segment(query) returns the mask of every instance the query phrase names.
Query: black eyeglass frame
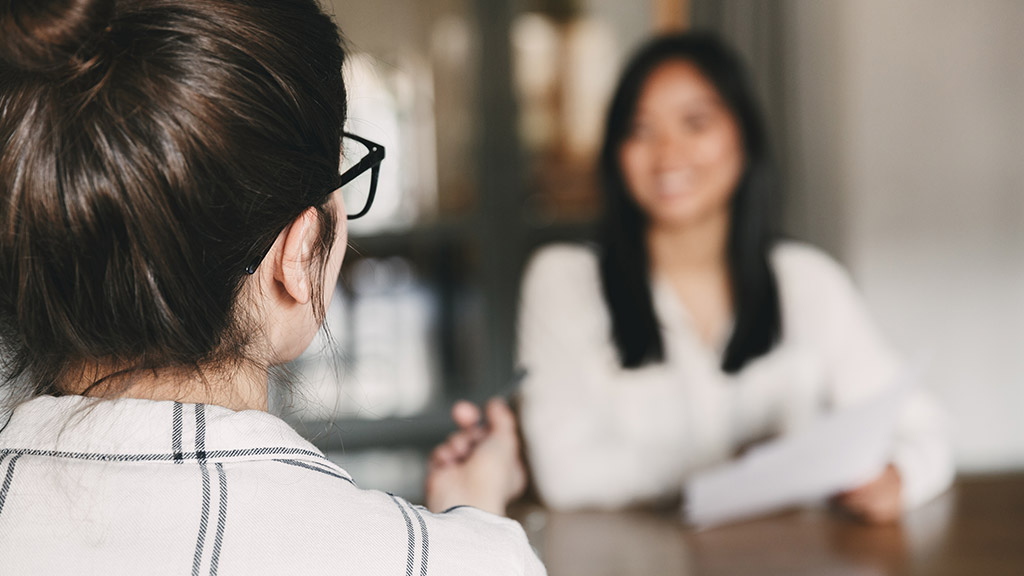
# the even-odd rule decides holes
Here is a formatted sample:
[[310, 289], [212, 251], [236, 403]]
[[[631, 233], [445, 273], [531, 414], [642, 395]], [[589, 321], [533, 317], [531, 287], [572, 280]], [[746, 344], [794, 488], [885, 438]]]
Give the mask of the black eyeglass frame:
[[362, 209], [355, 214], [347, 215], [348, 220], [358, 219], [368, 212], [374, 200], [380, 171], [380, 166], [385, 157], [386, 153], [384, 146], [354, 134], [345, 132], [344, 136], [360, 143], [368, 148], [368, 153], [354, 165], [341, 174], [339, 188], [344, 186], [362, 174], [367, 170], [371, 170], [371, 181], [366, 202]]
[[[355, 164], [340, 175], [339, 186], [330, 192], [334, 192], [369, 170], [371, 171], [371, 179], [369, 191], [365, 204], [359, 212], [345, 215], [349, 221], [357, 219], [367, 214], [374, 200], [380, 171], [380, 166], [386, 155], [385, 146], [351, 133], [343, 132], [343, 138], [348, 138], [360, 143], [367, 147], [368, 153]], [[253, 275], [272, 247], [272, 242], [266, 249], [245, 268], [246, 274]]]

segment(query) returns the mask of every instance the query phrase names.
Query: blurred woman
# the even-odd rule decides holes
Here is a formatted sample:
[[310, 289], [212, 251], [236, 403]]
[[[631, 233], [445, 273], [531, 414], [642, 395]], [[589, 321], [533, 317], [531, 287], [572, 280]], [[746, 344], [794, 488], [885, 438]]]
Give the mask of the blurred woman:
[[474, 508], [452, 506], [475, 505], [498, 514], [523, 486], [514, 423], [506, 407], [493, 404], [473, 456], [433, 467], [428, 501], [435, 514], [391, 495], [357, 488], [353, 479], [282, 421], [266, 413], [268, 370], [297, 357], [320, 328], [346, 249], [346, 215], [361, 216], [370, 204], [346, 207], [338, 188], [361, 172], [378, 170], [384, 148], [346, 133], [364, 156], [345, 175], [338, 175], [347, 99], [342, 73], [344, 54], [336, 26], [312, 0], [0, 0], [0, 327], [3, 387], [15, 409], [0, 433], [0, 571], [4, 574], [543, 574], [518, 524]]
[[[611, 104], [599, 168], [605, 199], [604, 224], [597, 248], [563, 245], [543, 248], [530, 263], [523, 286], [519, 344], [520, 361], [526, 375], [522, 390], [522, 425], [537, 488], [545, 501], [555, 507], [616, 507], [677, 496], [689, 474], [730, 458], [744, 445], [800, 426], [820, 410], [850, 407], [894, 382], [899, 363], [878, 335], [846, 272], [823, 253], [807, 245], [777, 239], [772, 224], [776, 190], [767, 138], [755, 100], [738, 57], [713, 36], [693, 34], [657, 38], [642, 48], [625, 69]], [[942, 491], [951, 481], [952, 467], [933, 406], [917, 396], [903, 415], [890, 466], [875, 480], [839, 497], [840, 504], [868, 521], [887, 522]]]

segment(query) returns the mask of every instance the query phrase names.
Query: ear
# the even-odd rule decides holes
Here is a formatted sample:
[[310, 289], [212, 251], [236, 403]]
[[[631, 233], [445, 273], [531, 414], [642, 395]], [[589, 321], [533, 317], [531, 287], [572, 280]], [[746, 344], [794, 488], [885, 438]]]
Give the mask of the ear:
[[315, 209], [311, 207], [298, 216], [281, 234], [279, 238], [280, 246], [278, 263], [274, 268], [274, 280], [280, 283], [288, 295], [296, 302], [303, 305], [310, 302], [312, 295], [312, 281], [309, 271], [309, 264], [313, 257], [313, 249], [319, 230], [319, 222]]

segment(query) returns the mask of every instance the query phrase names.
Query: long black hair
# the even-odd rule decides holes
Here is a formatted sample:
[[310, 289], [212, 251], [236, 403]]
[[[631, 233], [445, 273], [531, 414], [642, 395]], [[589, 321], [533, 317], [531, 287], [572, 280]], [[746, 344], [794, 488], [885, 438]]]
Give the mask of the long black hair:
[[721, 363], [726, 373], [737, 373], [747, 362], [769, 351], [778, 339], [782, 328], [777, 284], [768, 259], [775, 236], [773, 220], [776, 180], [763, 122], [741, 59], [715, 36], [707, 33], [690, 33], [657, 37], [642, 47], [628, 63], [611, 103], [600, 160], [599, 175], [605, 199], [604, 220], [599, 238], [601, 279], [604, 296], [611, 312], [613, 339], [624, 367], [633, 368], [664, 360], [664, 347], [653, 305], [650, 281], [650, 263], [645, 233], [649, 220], [629, 193], [620, 164], [620, 149], [631, 130], [638, 100], [648, 78], [662, 63], [681, 60], [692, 63], [713, 86], [739, 126], [744, 144], [745, 167], [730, 203], [731, 216], [727, 250], [728, 268], [735, 310], [735, 324]]

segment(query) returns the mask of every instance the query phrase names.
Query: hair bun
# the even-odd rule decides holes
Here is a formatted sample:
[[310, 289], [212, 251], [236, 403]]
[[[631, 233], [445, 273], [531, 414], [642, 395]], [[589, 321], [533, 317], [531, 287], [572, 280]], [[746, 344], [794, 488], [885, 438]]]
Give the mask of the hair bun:
[[78, 61], [88, 59], [93, 48], [113, 17], [116, 0], [0, 0], [0, 59], [17, 68], [32, 71], [57, 71]]

